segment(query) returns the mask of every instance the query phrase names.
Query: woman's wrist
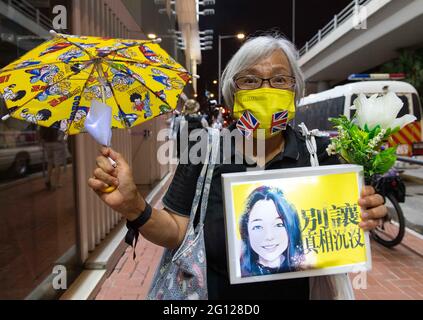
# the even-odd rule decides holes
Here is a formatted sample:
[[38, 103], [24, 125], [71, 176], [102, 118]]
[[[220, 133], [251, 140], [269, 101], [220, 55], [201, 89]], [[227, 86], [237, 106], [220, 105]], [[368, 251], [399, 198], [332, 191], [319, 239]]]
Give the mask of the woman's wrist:
[[139, 210], [137, 214], [132, 214], [128, 215], [127, 220], [126, 226], [128, 230], [125, 236], [125, 242], [134, 248], [133, 255], [133, 259], [137, 258], [136, 257], [135, 248], [139, 238], [140, 228], [146, 224], [149, 220], [151, 216], [152, 212], [152, 208], [137, 192], [137, 196], [140, 200], [137, 206]]
[[142, 196], [137, 192], [137, 199], [135, 208], [129, 213], [125, 215], [126, 219], [129, 221], [133, 221], [137, 219], [144, 211], [146, 208], [146, 202]]

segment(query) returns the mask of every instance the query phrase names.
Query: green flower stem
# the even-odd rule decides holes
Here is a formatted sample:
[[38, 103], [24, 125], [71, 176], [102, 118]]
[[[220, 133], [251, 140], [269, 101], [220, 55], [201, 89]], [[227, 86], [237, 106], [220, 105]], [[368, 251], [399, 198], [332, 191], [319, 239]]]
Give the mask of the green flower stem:
[[354, 123], [354, 118], [350, 121], [344, 116], [330, 119], [339, 133], [338, 137], [331, 139], [331, 147], [328, 152], [334, 152], [344, 159], [347, 163], [363, 165], [365, 177], [370, 179], [373, 175], [386, 173], [395, 164], [396, 158], [396, 148], [389, 148], [382, 151], [382, 146], [386, 143], [391, 135], [399, 131], [400, 127], [393, 129], [383, 129], [378, 125], [370, 130], [367, 125], [362, 129]]

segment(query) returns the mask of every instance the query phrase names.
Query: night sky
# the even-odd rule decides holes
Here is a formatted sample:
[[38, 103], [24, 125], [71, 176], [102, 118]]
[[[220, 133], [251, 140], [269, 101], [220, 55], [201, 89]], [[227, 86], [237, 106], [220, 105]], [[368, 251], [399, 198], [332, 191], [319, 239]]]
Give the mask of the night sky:
[[[292, 41], [292, 0], [216, 0], [216, 5], [209, 8], [214, 8], [216, 12], [214, 16], [200, 16], [200, 30], [214, 29], [213, 50], [202, 51], [202, 63], [198, 69], [198, 74], [202, 76], [198, 83], [199, 99], [202, 103], [205, 88], [214, 93], [217, 98], [217, 86], [211, 82], [218, 78], [218, 35], [231, 35], [242, 32], [249, 36], [265, 31], [278, 31]], [[324, 26], [338, 13], [352, 1], [350, 0], [296, 0], [296, 44], [299, 49]], [[222, 69], [240, 46], [240, 40], [236, 39], [222, 39]]]

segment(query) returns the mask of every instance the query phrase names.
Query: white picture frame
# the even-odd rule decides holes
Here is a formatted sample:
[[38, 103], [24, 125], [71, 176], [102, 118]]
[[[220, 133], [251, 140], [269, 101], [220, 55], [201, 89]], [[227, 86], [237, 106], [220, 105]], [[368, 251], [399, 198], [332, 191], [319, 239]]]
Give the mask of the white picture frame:
[[356, 177], [356, 184], [358, 196], [364, 183], [363, 167], [355, 165], [334, 165], [332, 166], [310, 167], [288, 169], [270, 170], [266, 170], [224, 174], [222, 176], [222, 184], [224, 197], [226, 238], [229, 276], [231, 284], [238, 284], [245, 283], [309, 277], [355, 272], [367, 271], [372, 269], [370, 241], [368, 232], [363, 232], [364, 236], [364, 242], [365, 260], [359, 263], [350, 264], [313, 269], [303, 269], [298, 271], [256, 275], [242, 276], [240, 259], [241, 255], [241, 242], [239, 238], [239, 222], [236, 218], [233, 191], [233, 186], [258, 183], [263, 185], [270, 184], [279, 184], [282, 186], [288, 178], [291, 184], [305, 179], [300, 178], [304, 178], [353, 173]]

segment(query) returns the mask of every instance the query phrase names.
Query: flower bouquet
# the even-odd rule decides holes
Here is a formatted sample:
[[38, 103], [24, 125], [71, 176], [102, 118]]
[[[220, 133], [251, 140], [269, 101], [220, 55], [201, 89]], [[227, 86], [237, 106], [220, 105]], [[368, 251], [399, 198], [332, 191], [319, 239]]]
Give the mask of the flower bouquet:
[[354, 117], [350, 120], [345, 116], [329, 119], [338, 131], [338, 136], [331, 139], [331, 143], [327, 149], [328, 155], [338, 155], [348, 163], [362, 165], [364, 168], [364, 172], [366, 181], [370, 181], [372, 176], [377, 175], [381, 175], [389, 171], [395, 163], [396, 159], [396, 147], [385, 148], [384, 147], [390, 136], [409, 124], [415, 121], [417, 117], [407, 114], [400, 118], [396, 118], [404, 103], [394, 93], [390, 92], [382, 96], [374, 95], [368, 98], [362, 93], [355, 101], [351, 109], [356, 110]]

